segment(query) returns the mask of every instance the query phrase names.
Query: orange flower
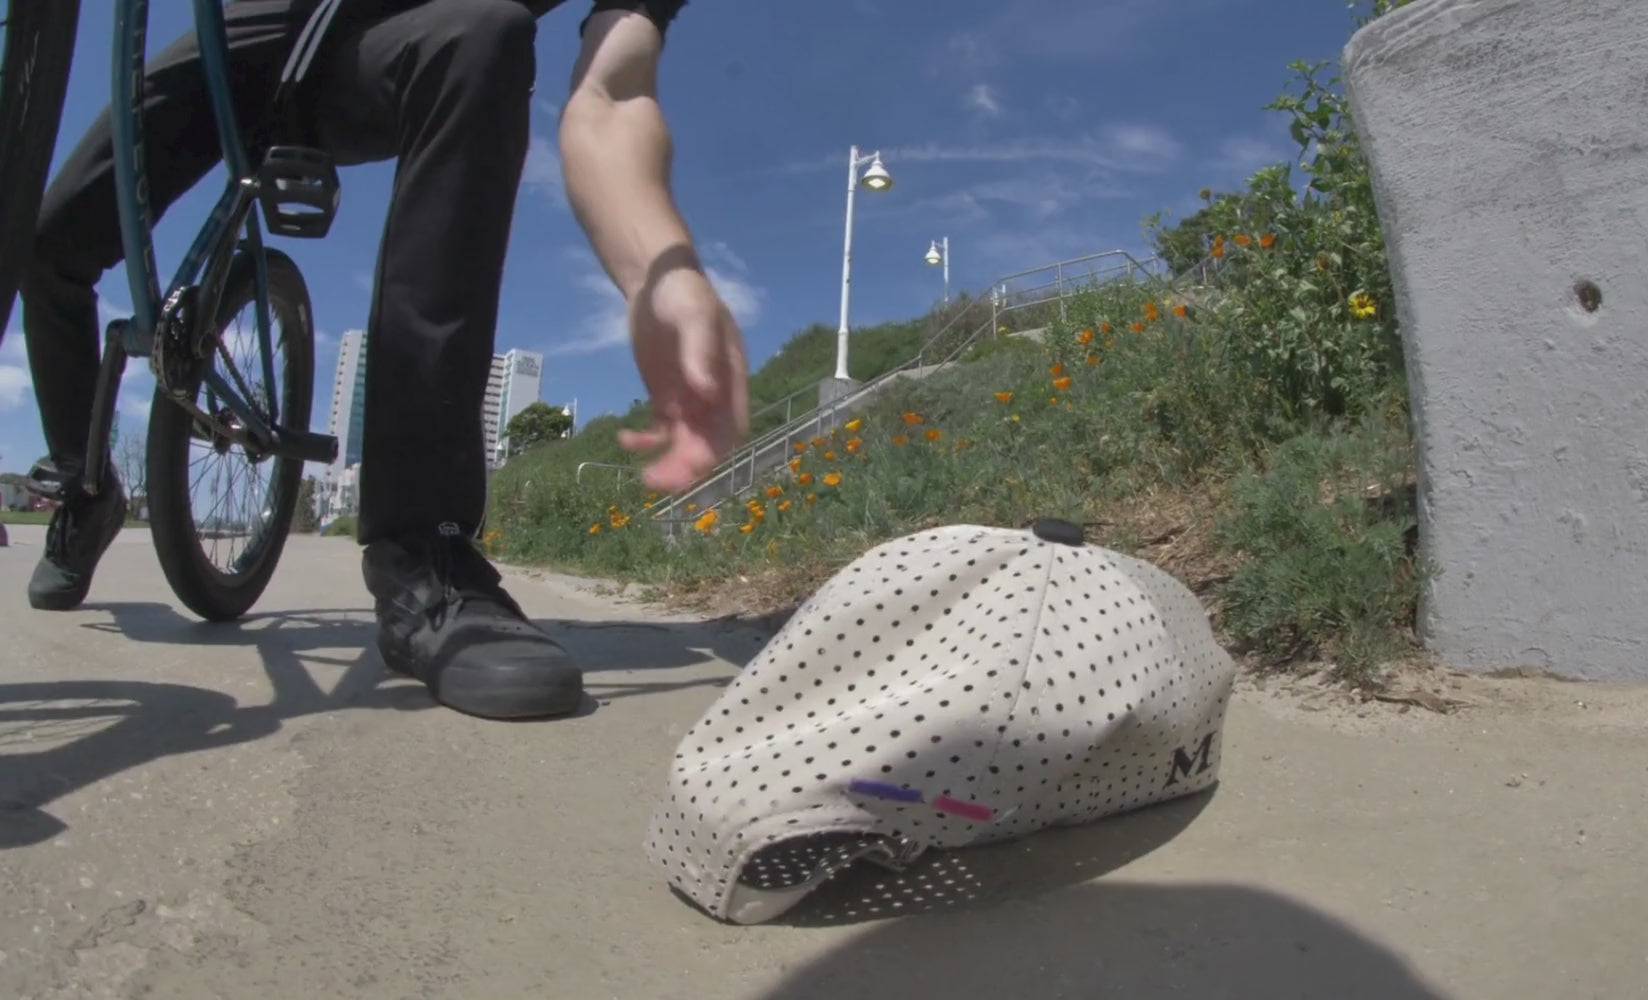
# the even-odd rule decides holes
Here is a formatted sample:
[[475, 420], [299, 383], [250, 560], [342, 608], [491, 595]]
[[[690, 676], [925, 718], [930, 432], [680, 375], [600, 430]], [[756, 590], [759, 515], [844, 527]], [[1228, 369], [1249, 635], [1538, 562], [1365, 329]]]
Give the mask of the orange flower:
[[823, 477], [823, 483], [828, 486], [835, 487], [841, 483], [842, 479], [842, 475], [838, 472], [830, 472]]
[[826, 461], [833, 461], [837, 458], [835, 452], [833, 450], [824, 452], [824, 457]]
[[1175, 315], [1181, 318], [1185, 318], [1188, 313], [1188, 307], [1184, 302], [1173, 305], [1172, 310]]
[[717, 512], [713, 510], [708, 510], [695, 521], [695, 528], [702, 533], [709, 534], [720, 517]]
[[698, 510], [698, 504], [694, 503], [688, 503], [685, 507], [685, 511], [688, 513], [692, 513]]
[[816, 493], [810, 493], [806, 495], [805, 500], [808, 504], [810, 504], [816, 501], [817, 497]]
[[936, 428], [929, 428], [924, 433], [926, 440], [933, 442], [940, 440], [942, 436], [942, 432]]
[[812, 473], [808, 472], [801, 472], [797, 478], [797, 482], [802, 486], [810, 485], [813, 481], [814, 477]]
[[1094, 331], [1090, 328], [1081, 331], [1078, 337], [1078, 342], [1082, 344], [1086, 344], [1091, 342], [1094, 336]]
[[1112, 331], [1112, 326], [1107, 322], [1100, 322], [1099, 331], [1104, 334], [1110, 334]]
[[1129, 325], [1132, 332], [1141, 333], [1144, 331], [1144, 323], [1136, 321]]
[[792, 505], [792, 501], [785, 499], [778, 504], [778, 508], [781, 512], [789, 510]]
[[601, 527], [599, 523], [595, 523], [590, 526], [588, 533], [592, 535], [598, 534], [601, 531]]
[[739, 531], [747, 534], [752, 532], [755, 525], [752, 523], [745, 523], [739, 526]]
[[766, 494], [769, 498], [776, 499], [784, 493], [782, 486], [776, 484], [767, 488]]
[[1224, 249], [1222, 243], [1216, 243], [1211, 250], [1211, 256], [1216, 259], [1221, 259], [1224, 255]]
[[1160, 317], [1155, 301], [1146, 302], [1144, 309], [1144, 315], [1147, 322], [1156, 322]]
[[902, 416], [904, 423], [908, 425], [918, 425], [924, 423], [924, 419], [920, 414], [913, 412], [905, 412]]
[[993, 394], [997, 402], [1005, 405], [1011, 402], [1014, 394], [1010, 391], [998, 391]]
[[854, 437], [846, 442], [845, 446], [848, 453], [857, 453], [862, 447], [863, 443], [860, 438]]
[[815, 437], [811, 442], [812, 446], [816, 448], [824, 448], [827, 444], [826, 438], [822, 437]]
[[1266, 233], [1261, 236], [1259, 240], [1259, 244], [1262, 248], [1269, 249], [1276, 243], [1276, 237], [1274, 233]]
[[1250, 237], [1245, 234], [1238, 234], [1232, 238], [1239, 246], [1246, 247], [1252, 242]]
[[795, 452], [800, 453], [804, 453], [807, 444], [803, 442], [795, 442], [793, 446]]
[[891, 439], [892, 444], [896, 446], [901, 446], [907, 443], [908, 439], [907, 435], [903, 434], [893, 435]]
[[1058, 397], [1054, 396], [1049, 398], [1049, 406], [1055, 406], [1059, 403]]
[[1049, 368], [1050, 374], [1054, 377], [1058, 377], [1064, 374], [1064, 366], [1060, 363], [1055, 363]]
[[954, 449], [958, 452], [963, 449], [971, 446], [973, 443], [970, 439], [962, 438], [964, 439], [959, 439], [955, 442]]
[[788, 465], [792, 472], [799, 472], [801, 467], [802, 462], [800, 458], [796, 458], [789, 461]]
[[1096, 354], [1088, 354], [1086, 357], [1086, 364], [1090, 366], [1096, 365], [1100, 363], [1100, 356]]
[[1056, 390], [1062, 392], [1068, 390], [1073, 382], [1070, 376], [1065, 376], [1054, 380], [1052, 384]]

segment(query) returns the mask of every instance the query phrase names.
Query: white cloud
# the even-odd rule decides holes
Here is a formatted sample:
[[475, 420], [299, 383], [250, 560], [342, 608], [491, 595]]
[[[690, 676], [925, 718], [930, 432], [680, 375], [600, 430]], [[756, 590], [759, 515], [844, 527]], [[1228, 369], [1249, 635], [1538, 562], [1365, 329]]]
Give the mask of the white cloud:
[[0, 363], [0, 412], [20, 407], [32, 389], [32, 381], [28, 371], [20, 366]]
[[527, 157], [523, 168], [522, 185], [543, 198], [553, 207], [563, 207], [565, 203], [565, 192], [561, 165], [557, 151], [553, 143], [542, 135], [533, 135], [530, 141]]
[[999, 93], [989, 83], [975, 83], [964, 95], [964, 105], [969, 111], [982, 116], [992, 118], [1001, 116], [1003, 112]]
[[1264, 167], [1279, 163], [1289, 163], [1294, 159], [1297, 148], [1283, 129], [1281, 135], [1259, 133], [1227, 137], [1218, 144], [1213, 159], [1215, 169], [1245, 177]]
[[[630, 336], [627, 307], [622, 294], [586, 251], [577, 255], [586, 265], [575, 281], [597, 303], [584, 320], [582, 333], [574, 338], [554, 344], [544, 350], [547, 355], [574, 355], [589, 354], [629, 346]], [[765, 306], [766, 292], [748, 279], [749, 267], [726, 243], [711, 240], [700, 247], [705, 274], [741, 327], [747, 328], [757, 322]]]
[[1182, 151], [1182, 144], [1165, 129], [1158, 126], [1137, 124], [1114, 124], [1105, 127], [1101, 133], [1101, 141], [1126, 155], [1161, 160], [1175, 159]]

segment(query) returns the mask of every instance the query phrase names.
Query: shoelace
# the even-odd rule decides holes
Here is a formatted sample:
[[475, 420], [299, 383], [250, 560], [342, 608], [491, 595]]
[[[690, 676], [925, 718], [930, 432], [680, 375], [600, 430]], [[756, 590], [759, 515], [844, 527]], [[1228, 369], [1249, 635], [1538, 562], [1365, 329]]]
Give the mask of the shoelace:
[[445, 523], [438, 526], [438, 537], [433, 547], [433, 566], [441, 591], [441, 597], [429, 611], [437, 621], [456, 616], [465, 606], [473, 603], [495, 605], [518, 617], [522, 614], [501, 587], [501, 577], [480, 555], [455, 524]]
[[55, 515], [48, 524], [46, 547], [53, 562], [66, 563], [71, 553], [72, 541], [79, 531], [82, 513], [80, 497], [76, 496], [61, 502]]

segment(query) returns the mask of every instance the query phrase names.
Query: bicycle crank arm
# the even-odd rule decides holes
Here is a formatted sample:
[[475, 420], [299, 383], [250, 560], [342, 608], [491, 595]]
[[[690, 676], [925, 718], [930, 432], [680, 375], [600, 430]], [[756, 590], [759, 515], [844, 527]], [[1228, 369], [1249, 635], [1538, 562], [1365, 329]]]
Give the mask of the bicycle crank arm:
[[108, 326], [93, 399], [91, 428], [87, 445], [85, 463], [86, 474], [82, 478], [82, 490], [89, 495], [97, 495], [102, 483], [102, 472], [108, 456], [110, 437], [117, 407], [119, 390], [128, 358], [125, 346], [127, 320], [114, 320]]
[[273, 456], [331, 465], [336, 459], [339, 445], [337, 438], [329, 434], [294, 430], [277, 426], [274, 429], [274, 438], [267, 452]]

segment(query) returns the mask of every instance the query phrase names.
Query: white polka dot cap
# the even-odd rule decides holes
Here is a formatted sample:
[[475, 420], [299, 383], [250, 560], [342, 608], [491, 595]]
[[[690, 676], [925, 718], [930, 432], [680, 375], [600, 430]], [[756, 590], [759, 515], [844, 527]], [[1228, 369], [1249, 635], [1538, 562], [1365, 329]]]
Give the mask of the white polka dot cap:
[[745, 925], [780, 917], [824, 881], [861, 858], [899, 870], [924, 852], [1016, 838], [1050, 826], [1074, 825], [1203, 790], [1216, 781], [1221, 759], [1222, 725], [1235, 671], [1196, 597], [1181, 582], [1149, 563], [1085, 543], [1078, 525], [1044, 520], [1028, 531], [957, 524], [881, 544], [839, 571], [804, 604], [690, 729], [676, 750], [664, 800], [653, 815], [646, 853], [673, 885], [712, 917]]

